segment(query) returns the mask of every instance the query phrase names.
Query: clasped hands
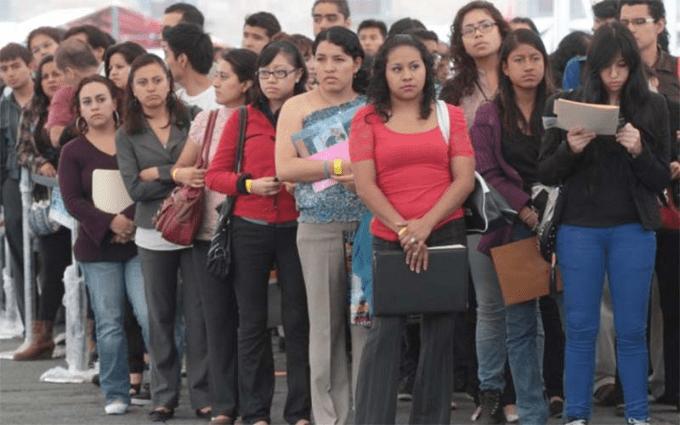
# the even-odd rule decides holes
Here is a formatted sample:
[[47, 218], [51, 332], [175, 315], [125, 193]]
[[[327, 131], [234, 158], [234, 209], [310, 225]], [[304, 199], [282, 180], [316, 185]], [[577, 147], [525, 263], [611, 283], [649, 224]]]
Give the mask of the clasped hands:
[[428, 248], [425, 242], [429, 237], [434, 227], [423, 218], [420, 219], [397, 223], [396, 225], [399, 229], [397, 232], [400, 244], [405, 252], [405, 262], [413, 272], [420, 273], [421, 270], [426, 271], [428, 267]]

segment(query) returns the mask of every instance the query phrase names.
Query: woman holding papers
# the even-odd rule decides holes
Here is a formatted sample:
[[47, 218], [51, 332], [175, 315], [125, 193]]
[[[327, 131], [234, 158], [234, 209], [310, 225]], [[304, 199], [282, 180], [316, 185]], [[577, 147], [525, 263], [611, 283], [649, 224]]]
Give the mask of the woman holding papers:
[[[353, 176], [346, 145], [351, 120], [357, 109], [366, 102], [362, 96], [367, 83], [367, 76], [361, 68], [364, 56], [359, 40], [355, 33], [343, 27], [333, 27], [319, 33], [313, 45], [319, 87], [314, 90], [291, 98], [282, 107], [276, 133], [276, 174], [281, 181], [296, 182], [295, 196], [299, 217], [297, 242], [307, 294], [310, 328], [310, 366], [312, 407], [316, 423], [332, 424], [346, 424], [351, 412], [350, 395], [350, 376], [345, 335], [346, 331], [348, 303], [348, 281], [345, 240], [350, 240], [366, 210], [353, 192]], [[366, 329], [351, 326], [353, 356], [362, 350]], [[337, 149], [337, 156], [327, 160], [309, 158], [310, 154], [323, 155], [328, 145]], [[314, 182], [325, 183], [332, 177], [334, 185], [315, 185]]]
[[78, 129], [81, 135], [67, 144], [63, 149], [58, 170], [60, 187], [66, 208], [79, 223], [78, 236], [74, 249], [75, 257], [80, 266], [90, 294], [90, 299], [95, 316], [98, 353], [100, 361], [100, 376], [101, 388], [106, 400], [106, 414], [124, 414], [130, 402], [127, 345], [124, 327], [125, 299], [129, 300], [137, 320], [141, 327], [145, 342], [149, 345], [148, 316], [141, 267], [134, 242], [135, 226], [133, 219], [135, 209], [134, 204], [117, 214], [105, 212], [95, 206], [93, 200], [93, 172], [98, 169], [117, 170], [115, 132], [118, 124], [120, 105], [119, 93], [113, 83], [101, 76], [91, 76], [81, 81], [76, 90], [76, 106]]
[[[256, 64], [255, 96], [245, 110], [236, 110], [230, 117], [224, 129], [214, 158], [204, 179], [208, 188], [236, 198], [233, 212], [232, 235], [232, 269], [229, 284], [233, 284], [238, 305], [238, 357], [239, 413], [245, 422], [260, 425], [272, 423], [270, 411], [274, 393], [274, 365], [270, 335], [267, 326], [267, 298], [270, 272], [276, 264], [278, 279], [282, 292], [283, 325], [286, 339], [287, 379], [288, 390], [284, 413], [285, 420], [290, 424], [309, 424], [311, 419], [311, 405], [309, 381], [308, 338], [309, 329], [305, 288], [296, 244], [297, 216], [291, 185], [278, 179], [274, 163], [276, 124], [282, 104], [291, 97], [304, 92], [307, 76], [304, 59], [294, 45], [287, 41], [277, 41], [269, 44], [262, 50]], [[242, 112], [247, 114], [241, 173], [234, 172], [241, 128], [240, 121]], [[226, 282], [216, 282], [224, 286]]]
[[[545, 424], [548, 417], [539, 357], [544, 347], [537, 347], [538, 322], [536, 300], [505, 306], [493, 264], [488, 256], [490, 248], [531, 237], [538, 222], [538, 214], [531, 201], [531, 187], [537, 182], [538, 158], [543, 128], [541, 116], [551, 88], [548, 57], [540, 36], [524, 28], [511, 32], [504, 40], [500, 52], [499, 75], [499, 91], [494, 100], [480, 107], [470, 132], [475, 151], [477, 170], [508, 202], [519, 213], [517, 222], [486, 234], [481, 239], [479, 246], [470, 248], [483, 253], [486, 266], [485, 279], [476, 279], [475, 284], [478, 306], [478, 332], [476, 344], [479, 363], [480, 386], [484, 409], [489, 398], [499, 400], [504, 387], [504, 366], [507, 353], [513, 378], [520, 418], [524, 423]], [[493, 416], [487, 409], [483, 414]]]
[[[583, 128], [573, 128], [568, 131], [552, 128], [544, 134], [538, 178], [545, 184], [563, 184], [563, 206], [557, 237], [557, 256], [564, 283], [564, 305], [566, 312], [565, 392], [568, 423], [585, 424], [590, 419], [595, 351], [604, 273], [608, 276], [613, 301], [617, 343], [617, 364], [624, 392], [626, 420], [631, 424], [649, 424], [647, 393], [648, 355], [646, 345], [647, 313], [656, 247], [654, 230], [661, 225], [656, 193], [660, 193], [670, 182], [668, 113], [665, 101], [660, 95], [650, 92], [635, 39], [627, 28], [615, 22], [600, 28], [595, 34], [587, 59], [587, 72], [583, 90], [563, 95], [569, 99], [588, 103], [619, 105], [621, 124], [615, 136], [602, 136]], [[546, 115], [553, 116], [553, 101], [546, 105]]]
[[[358, 111], [352, 122], [350, 137], [350, 151], [358, 194], [375, 216], [370, 229], [374, 237], [373, 250], [403, 250], [412, 271], [418, 273], [428, 268], [428, 246], [466, 244], [462, 205], [474, 186], [474, 158], [462, 109], [442, 103], [436, 107], [432, 58], [422, 43], [410, 35], [397, 35], [388, 39], [375, 58], [372, 80], [368, 90], [369, 104]], [[406, 323], [406, 316], [375, 316], [362, 357], [357, 392], [356, 423], [361, 424], [386, 424], [395, 422], [402, 331]], [[423, 346], [415, 383], [410, 423], [449, 423], [453, 369], [453, 313], [425, 315], [422, 322]], [[438, 125], [438, 113], [448, 114], [449, 134], [444, 134], [446, 127]]]
[[187, 373], [192, 404], [197, 413], [204, 414], [210, 402], [207, 369], [204, 365], [206, 353], [204, 325], [193, 268], [192, 251], [190, 247], [177, 245], [166, 241], [154, 227], [152, 221], [162, 202], [175, 186], [170, 171], [181, 153], [187, 138], [191, 120], [190, 112], [174, 95], [172, 76], [162, 59], [152, 54], [144, 54], [132, 63], [126, 89], [126, 103], [124, 123], [116, 133], [117, 159], [126, 188], [136, 204], [135, 219], [135, 240], [141, 260], [145, 292], [149, 307], [149, 330], [150, 342], [147, 346], [150, 355], [152, 403], [154, 407], [150, 414], [152, 421], [164, 421], [172, 417], [180, 395], [181, 356], [178, 352], [175, 329], [177, 305], [178, 271], [182, 274], [182, 304], [186, 326]]

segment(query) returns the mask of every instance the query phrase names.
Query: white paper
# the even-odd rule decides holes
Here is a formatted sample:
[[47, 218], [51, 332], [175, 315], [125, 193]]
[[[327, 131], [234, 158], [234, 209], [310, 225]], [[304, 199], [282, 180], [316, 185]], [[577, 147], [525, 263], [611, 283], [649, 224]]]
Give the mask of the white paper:
[[615, 135], [616, 133], [619, 121], [619, 107], [611, 105], [591, 104], [571, 101], [564, 99], [558, 99], [554, 105], [554, 112], [557, 117], [557, 127], [567, 131], [576, 128], [582, 128], [587, 131], [591, 131], [599, 135]]
[[93, 171], [92, 180], [92, 196], [95, 207], [107, 213], [113, 214], [117, 214], [129, 207], [133, 202], [125, 186], [119, 170], [113, 170], [97, 169]]

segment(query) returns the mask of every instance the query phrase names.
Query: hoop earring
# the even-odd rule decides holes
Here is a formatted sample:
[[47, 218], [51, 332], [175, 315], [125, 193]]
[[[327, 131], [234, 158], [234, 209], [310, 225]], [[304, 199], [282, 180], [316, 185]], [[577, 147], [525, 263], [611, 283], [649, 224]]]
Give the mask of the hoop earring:
[[113, 115], [115, 126], [116, 128], [120, 126], [120, 116], [117, 110], [114, 110]]
[[77, 118], [75, 123], [76, 127], [81, 134], [85, 134], [87, 132], [88, 128], [87, 122], [84, 120], [82, 116], [77, 117]]

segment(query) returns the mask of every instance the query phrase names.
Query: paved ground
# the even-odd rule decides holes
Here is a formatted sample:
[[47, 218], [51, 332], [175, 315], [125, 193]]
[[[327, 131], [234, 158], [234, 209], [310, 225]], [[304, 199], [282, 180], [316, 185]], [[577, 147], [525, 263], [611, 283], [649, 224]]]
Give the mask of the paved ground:
[[[148, 424], [147, 407], [131, 407], [127, 415], [115, 417], [103, 415], [103, 400], [98, 388], [91, 384], [51, 384], [39, 382], [38, 378], [46, 370], [52, 367], [65, 364], [64, 360], [54, 360], [22, 363], [5, 360], [0, 360], [0, 424], [38, 424], [42, 425], [61, 424]], [[474, 424], [469, 420], [474, 404], [462, 394], [454, 394], [459, 409], [452, 412], [452, 424]], [[680, 417], [668, 406], [652, 405], [653, 425], [680, 425]], [[178, 425], [191, 424], [208, 424], [203, 420], [197, 419], [188, 405], [185, 391], [174, 419], [169, 423]], [[276, 389], [272, 417], [274, 424], [283, 424], [282, 413], [285, 396], [285, 377], [278, 377], [276, 383]], [[623, 419], [615, 417], [611, 409], [597, 408], [592, 424], [624, 424]], [[406, 402], [399, 402], [397, 423], [407, 423], [410, 403]], [[0, 352], [13, 349], [18, 346], [20, 341], [0, 341]], [[277, 365], [281, 365], [282, 361], [280, 353], [277, 357]], [[560, 424], [561, 420], [553, 419], [550, 424]]]

